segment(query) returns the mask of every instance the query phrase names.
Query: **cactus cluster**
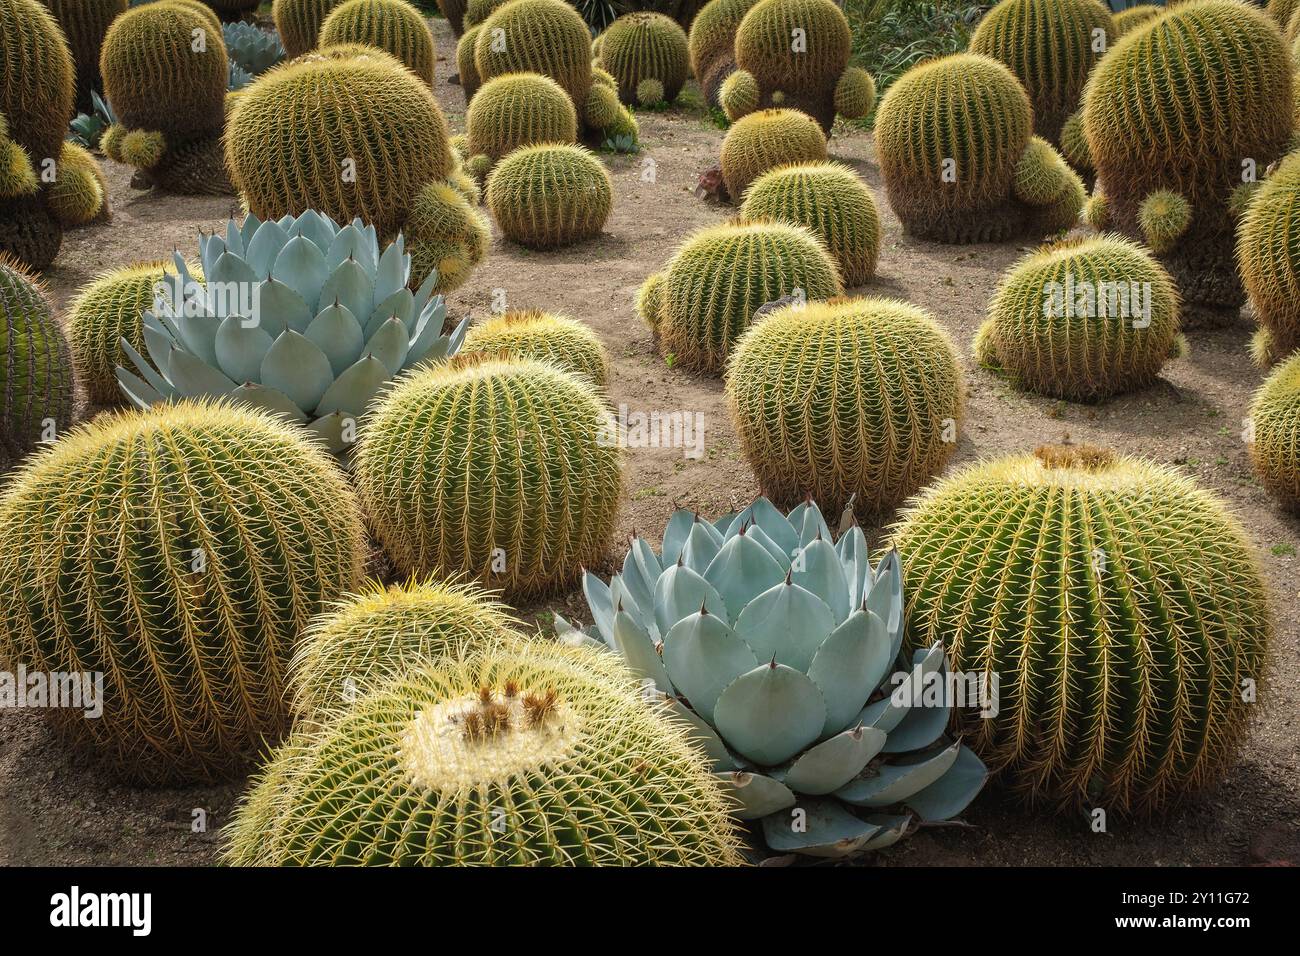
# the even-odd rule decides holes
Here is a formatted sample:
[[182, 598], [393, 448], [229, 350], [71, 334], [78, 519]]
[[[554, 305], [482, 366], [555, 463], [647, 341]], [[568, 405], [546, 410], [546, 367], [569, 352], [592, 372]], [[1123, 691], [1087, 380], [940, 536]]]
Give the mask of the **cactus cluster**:
[[356, 484], [378, 540], [403, 574], [464, 574], [513, 596], [532, 597], [572, 583], [582, 568], [601, 560], [610, 541], [622, 489], [621, 456], [615, 440], [606, 435], [604, 404], [594, 385], [548, 364], [530, 360], [510, 360], [483, 353], [456, 357], [444, 365], [421, 369], [398, 382], [368, 419], [355, 460]]
[[1300, 354], [1292, 354], [1270, 374], [1252, 400], [1249, 413], [1251, 439], [1250, 454], [1255, 470], [1264, 486], [1276, 495], [1292, 510], [1300, 510]]
[[1260, 366], [1271, 364], [1300, 348], [1300, 153], [1293, 153], [1285, 158], [1256, 192], [1239, 224], [1236, 254], [1240, 276], [1260, 327], [1253, 344], [1253, 353]]
[[736, 68], [734, 49], [735, 35], [746, 14], [759, 0], [708, 0], [691, 23], [688, 38], [688, 51], [691, 70], [704, 92], [710, 106], [719, 107], [722, 84]]
[[477, 175], [485, 175], [487, 170], [516, 148], [528, 145], [574, 143], [578, 134], [577, 115], [571, 99], [554, 80], [536, 73], [511, 73], [491, 79], [472, 97], [466, 115], [466, 145], [467, 168]]
[[80, 427], [24, 466], [0, 497], [0, 585], [10, 597], [0, 609], [0, 657], [48, 672], [103, 674], [102, 716], [95, 720], [61, 707], [50, 711], [57, 728], [74, 740], [91, 744], [124, 778], [147, 783], [207, 780], [238, 773], [287, 728], [286, 677], [297, 636], [317, 612], [360, 583], [363, 527], [354, 496], [334, 462], [293, 429], [266, 413], [207, 403], [187, 403], [145, 412], [121, 412]]
[[434, 81], [436, 57], [433, 35], [422, 14], [406, 0], [346, 0], [332, 10], [321, 25], [318, 40], [320, 48], [343, 44], [362, 44], [380, 49], [390, 54], [420, 78], [430, 84]]
[[65, 141], [61, 146], [54, 181], [49, 184], [45, 197], [49, 210], [63, 227], [70, 228], [98, 220], [105, 221], [111, 218], [108, 199], [108, 187], [98, 163], [88, 150], [70, 141]]
[[1174, 802], [1223, 775], [1255, 709], [1242, 693], [1243, 683], [1262, 682], [1270, 625], [1266, 588], [1253, 547], [1240, 525], [1214, 496], [1171, 468], [1085, 446], [1059, 446], [1028, 455], [978, 463], [934, 485], [916, 498], [892, 537], [903, 559], [909, 649], [942, 642], [956, 671], [999, 678], [999, 712], [992, 718], [961, 708], [955, 726], [969, 745], [1016, 791], [1032, 802], [1142, 813]]
[[675, 100], [687, 79], [689, 58], [687, 35], [680, 25], [663, 14], [651, 12], [635, 12], [620, 17], [600, 36], [599, 63], [615, 78], [622, 103], [652, 106], [660, 102]]
[[91, 109], [91, 93], [103, 89], [100, 71], [100, 53], [102, 44], [109, 27], [116, 17], [128, 9], [128, 0], [42, 0], [54, 15], [63, 31], [75, 64], [76, 78], [76, 106], [79, 111]]
[[584, 147], [564, 143], [521, 147], [509, 154], [494, 168], [488, 180], [485, 195], [486, 203], [502, 232], [509, 240], [533, 249], [555, 249], [593, 238], [599, 234], [611, 210], [613, 195], [611, 178], [598, 158]]
[[282, 40], [287, 56], [292, 59], [307, 53], [317, 47], [321, 27], [328, 15], [343, 0], [273, 0], [272, 16], [276, 29]]
[[827, 157], [827, 144], [825, 136], [815, 120], [800, 111], [791, 109], [767, 109], [746, 115], [730, 128], [723, 140], [720, 159], [723, 179], [733, 201], [739, 202], [750, 184], [765, 172], [776, 167], [791, 164], [824, 161]]
[[608, 383], [610, 356], [596, 333], [581, 321], [532, 309], [509, 310], [471, 328], [465, 338], [462, 354], [484, 353], [514, 359], [531, 359], [548, 363], [584, 379], [601, 389]]

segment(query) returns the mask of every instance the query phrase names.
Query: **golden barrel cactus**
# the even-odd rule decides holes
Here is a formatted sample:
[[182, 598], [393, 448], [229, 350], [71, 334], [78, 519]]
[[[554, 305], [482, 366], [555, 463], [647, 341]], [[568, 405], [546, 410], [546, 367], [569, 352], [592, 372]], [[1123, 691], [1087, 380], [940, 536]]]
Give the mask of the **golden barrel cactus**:
[[1300, 354], [1292, 354], [1272, 372], [1255, 395], [1250, 407], [1251, 457], [1256, 472], [1264, 486], [1278, 497], [1292, 510], [1300, 509]]

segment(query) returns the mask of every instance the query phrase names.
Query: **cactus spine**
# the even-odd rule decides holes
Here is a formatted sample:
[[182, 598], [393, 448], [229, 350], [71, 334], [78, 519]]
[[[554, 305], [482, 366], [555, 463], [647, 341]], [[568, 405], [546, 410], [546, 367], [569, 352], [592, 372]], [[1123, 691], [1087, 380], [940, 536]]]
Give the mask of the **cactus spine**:
[[486, 203], [505, 236], [512, 241], [533, 249], [554, 249], [590, 239], [599, 234], [609, 214], [612, 203], [612, 183], [604, 167], [594, 154], [582, 147], [562, 144], [520, 147], [503, 159], [491, 173], [486, 188]]
[[1262, 364], [1269, 364], [1300, 348], [1300, 153], [1293, 153], [1285, 158], [1269, 178], [1265, 180], [1248, 206], [1239, 226], [1236, 254], [1239, 271], [1259, 326], [1255, 353]]
[[272, 15], [276, 28], [284, 45], [287, 57], [291, 59], [301, 56], [316, 48], [322, 23], [342, 0], [273, 0]]
[[483, 155], [489, 167], [518, 147], [546, 143], [574, 143], [578, 133], [577, 115], [571, 99], [553, 79], [534, 73], [515, 73], [497, 77], [487, 82], [471, 101], [466, 116], [467, 139], [466, 143], [467, 159]]
[[388, 52], [420, 78], [433, 84], [436, 56], [433, 35], [422, 14], [406, 0], [346, 0], [331, 11], [320, 28], [319, 44], [322, 48], [339, 44], [365, 44]]

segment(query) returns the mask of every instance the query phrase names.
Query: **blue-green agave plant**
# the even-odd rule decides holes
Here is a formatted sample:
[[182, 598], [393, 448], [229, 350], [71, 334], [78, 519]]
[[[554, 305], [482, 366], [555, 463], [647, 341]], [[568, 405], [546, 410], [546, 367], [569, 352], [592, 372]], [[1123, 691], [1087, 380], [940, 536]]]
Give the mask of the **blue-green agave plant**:
[[138, 407], [196, 396], [226, 396], [282, 414], [316, 432], [336, 454], [347, 450], [355, 439], [355, 424], [386, 384], [405, 369], [454, 355], [462, 344], [469, 320], [463, 320], [450, 335], [441, 334], [447, 310], [442, 296], [431, 294], [439, 276], [433, 271], [415, 293], [408, 289], [412, 261], [401, 235], [381, 251], [375, 229], [357, 220], [342, 227], [326, 216], [312, 211], [266, 223], [251, 215], [242, 224], [230, 219], [224, 233], [200, 236], [200, 258], [204, 280], [195, 279], [181, 254], [174, 255], [176, 273], [164, 277], [152, 310], [142, 314], [146, 359], [124, 338], [119, 343], [137, 372], [117, 367], [117, 379], [127, 397]]
[[837, 858], [890, 845], [919, 823], [947, 820], [961, 812], [984, 786], [988, 770], [969, 749], [945, 736], [952, 707], [918, 691], [947, 674], [942, 644], [916, 654], [909, 666], [899, 659], [904, 627], [901, 571], [896, 551], [871, 568], [864, 534], [847, 513], [837, 542], [815, 504], [802, 504], [785, 517], [765, 498], [742, 511], [709, 524], [690, 511], [677, 511], [666, 526], [661, 553], [635, 535], [621, 571], [608, 584], [587, 573], [583, 585], [595, 625], [582, 632], [557, 616], [557, 629], [567, 642], [593, 642], [621, 654], [629, 667], [691, 728], [744, 819], [759, 820], [768, 846], [775, 851]]
[[263, 29], [252, 23], [238, 21], [223, 25], [223, 38], [229, 59], [251, 78], [259, 75], [285, 59], [286, 52], [278, 32]]

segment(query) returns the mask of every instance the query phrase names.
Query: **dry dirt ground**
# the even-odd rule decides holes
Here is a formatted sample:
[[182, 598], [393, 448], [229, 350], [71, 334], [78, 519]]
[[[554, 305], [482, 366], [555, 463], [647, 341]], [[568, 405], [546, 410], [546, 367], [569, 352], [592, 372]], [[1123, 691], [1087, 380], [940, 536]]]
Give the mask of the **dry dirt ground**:
[[[991, 789], [966, 813], [967, 825], [926, 830], [869, 861], [869, 865], [983, 864], [1168, 865], [1300, 861], [1300, 669], [1298, 665], [1297, 562], [1299, 519], [1280, 510], [1253, 479], [1241, 433], [1243, 416], [1261, 376], [1248, 360], [1249, 319], [1230, 329], [1191, 333], [1191, 356], [1168, 364], [1164, 380], [1145, 392], [1090, 407], [1020, 394], [971, 363], [968, 346], [1000, 274], [1029, 248], [1025, 245], [942, 246], [908, 238], [886, 205], [871, 136], [847, 129], [831, 140], [831, 156], [857, 169], [877, 195], [886, 229], [878, 277], [861, 294], [904, 298], [931, 311], [964, 353], [969, 411], [953, 466], [1071, 437], [1181, 466], [1224, 497], [1244, 520], [1260, 549], [1270, 582], [1277, 624], [1267, 695], [1239, 764], [1222, 785], [1153, 822], [1110, 819], [1106, 833], [1093, 833], [1084, 817], [1031, 816]], [[631, 306], [636, 288], [690, 232], [733, 214], [693, 195], [699, 174], [715, 164], [722, 135], [699, 106], [640, 115], [644, 153], [604, 157], [615, 184], [614, 211], [600, 239], [551, 254], [532, 253], [495, 238], [487, 260], [448, 302], [454, 315], [485, 316], [502, 289], [510, 307], [538, 307], [579, 317], [599, 333], [614, 358], [610, 397], [632, 409], [703, 413], [707, 451], [696, 461], [676, 449], [630, 449], [620, 533], [659, 531], [676, 503], [712, 516], [747, 503], [758, 491], [727, 416], [721, 382], [668, 368]], [[227, 821], [243, 784], [146, 791], [118, 786], [81, 757], [61, 750], [35, 715], [0, 711], [0, 864], [206, 864], [217, 858], [220, 826]], [[112, 190], [114, 222], [71, 233], [47, 280], [60, 306], [95, 273], [134, 261], [196, 251], [197, 229], [218, 227], [236, 209], [234, 201], [133, 193], [126, 168], [104, 162]], [[464, 105], [460, 88], [447, 82], [455, 67], [450, 30], [434, 21], [442, 55], [435, 90], [455, 128], [463, 129]], [[587, 619], [579, 591], [549, 604], [571, 618]], [[198, 809], [206, 816], [207, 832], [193, 832]], [[647, 159], [654, 162], [654, 179], [643, 176]], [[539, 619], [544, 608], [529, 608], [524, 617]]]

